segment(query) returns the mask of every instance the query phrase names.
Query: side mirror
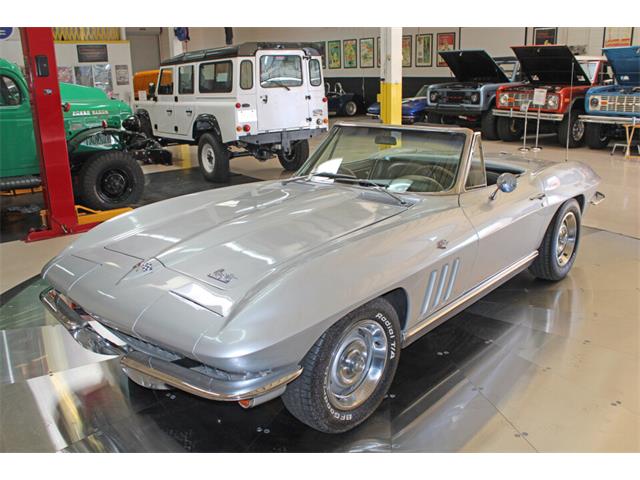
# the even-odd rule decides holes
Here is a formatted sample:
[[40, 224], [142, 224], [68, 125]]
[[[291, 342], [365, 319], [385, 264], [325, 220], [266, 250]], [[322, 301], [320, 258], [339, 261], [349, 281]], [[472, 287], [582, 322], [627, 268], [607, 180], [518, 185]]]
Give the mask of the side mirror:
[[500, 175], [497, 180], [496, 185], [497, 187], [495, 191], [490, 195], [489, 199], [493, 201], [496, 197], [498, 191], [501, 191], [505, 193], [509, 193], [514, 191], [517, 186], [517, 177], [511, 173], [505, 172]]
[[156, 92], [156, 88], [154, 83], [152, 82], [151, 81], [148, 85], [148, 93], [150, 97], [154, 97]]

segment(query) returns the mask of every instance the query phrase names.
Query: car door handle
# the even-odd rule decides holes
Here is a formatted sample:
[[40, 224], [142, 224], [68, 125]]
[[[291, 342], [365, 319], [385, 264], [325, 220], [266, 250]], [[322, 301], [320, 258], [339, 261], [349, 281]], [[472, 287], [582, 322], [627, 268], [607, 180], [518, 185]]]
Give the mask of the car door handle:
[[186, 114], [188, 115], [192, 115], [193, 111], [191, 110], [186, 110]]
[[261, 97], [262, 101], [262, 102], [266, 104], [268, 101], [268, 95], [265, 95]]
[[540, 193], [529, 197], [529, 199], [533, 201], [534, 200], [541, 200], [545, 198], [546, 196], [546, 194], [544, 193]]
[[167, 109], [166, 112], [167, 113], [170, 115], [173, 113], [173, 110]]

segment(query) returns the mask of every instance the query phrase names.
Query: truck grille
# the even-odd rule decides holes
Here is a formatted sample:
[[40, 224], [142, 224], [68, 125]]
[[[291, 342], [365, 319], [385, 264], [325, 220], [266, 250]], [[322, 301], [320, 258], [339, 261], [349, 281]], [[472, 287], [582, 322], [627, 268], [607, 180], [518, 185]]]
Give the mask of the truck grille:
[[599, 110], [605, 112], [634, 113], [640, 113], [640, 96], [636, 95], [605, 95], [601, 97], [600, 108]]
[[520, 107], [527, 102], [531, 103], [534, 95], [530, 92], [518, 92], [516, 93], [509, 93], [509, 97], [511, 101], [509, 102], [509, 106]]

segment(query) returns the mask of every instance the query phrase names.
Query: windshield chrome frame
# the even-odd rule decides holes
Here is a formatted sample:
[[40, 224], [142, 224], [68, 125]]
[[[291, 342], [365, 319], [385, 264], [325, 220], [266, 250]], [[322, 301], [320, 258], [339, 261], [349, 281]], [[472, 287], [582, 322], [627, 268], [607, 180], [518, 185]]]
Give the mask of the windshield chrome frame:
[[308, 163], [315, 160], [315, 153], [319, 151], [322, 144], [331, 140], [336, 134], [340, 127], [372, 128], [377, 128], [389, 130], [396, 130], [426, 132], [440, 132], [444, 131], [461, 133], [465, 135], [465, 140], [461, 154], [460, 161], [456, 174], [456, 178], [451, 188], [445, 191], [439, 192], [392, 192], [396, 194], [404, 194], [416, 196], [427, 195], [458, 195], [465, 191], [464, 186], [469, 168], [470, 164], [470, 159], [473, 149], [474, 132], [470, 129], [462, 127], [442, 126], [392, 125], [371, 123], [337, 122], [332, 127], [327, 137], [295, 174], [291, 178], [302, 176], [301, 172], [306, 168]]

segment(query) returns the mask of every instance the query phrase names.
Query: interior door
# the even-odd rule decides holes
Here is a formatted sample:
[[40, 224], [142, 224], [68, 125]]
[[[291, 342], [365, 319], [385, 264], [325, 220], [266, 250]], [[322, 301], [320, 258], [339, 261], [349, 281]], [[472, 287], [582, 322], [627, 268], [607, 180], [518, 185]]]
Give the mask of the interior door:
[[258, 59], [259, 68], [258, 97], [258, 130], [263, 131], [274, 131], [286, 129], [307, 127], [310, 123], [308, 107], [309, 101], [309, 95], [303, 72], [306, 66], [302, 51], [265, 51], [260, 52]]
[[155, 119], [157, 132], [160, 136], [167, 135], [173, 136], [177, 134], [178, 128], [177, 123], [176, 110], [177, 104], [174, 85], [176, 76], [174, 67], [165, 67], [160, 70], [158, 85], [156, 93], [157, 99], [155, 110], [157, 114]]

